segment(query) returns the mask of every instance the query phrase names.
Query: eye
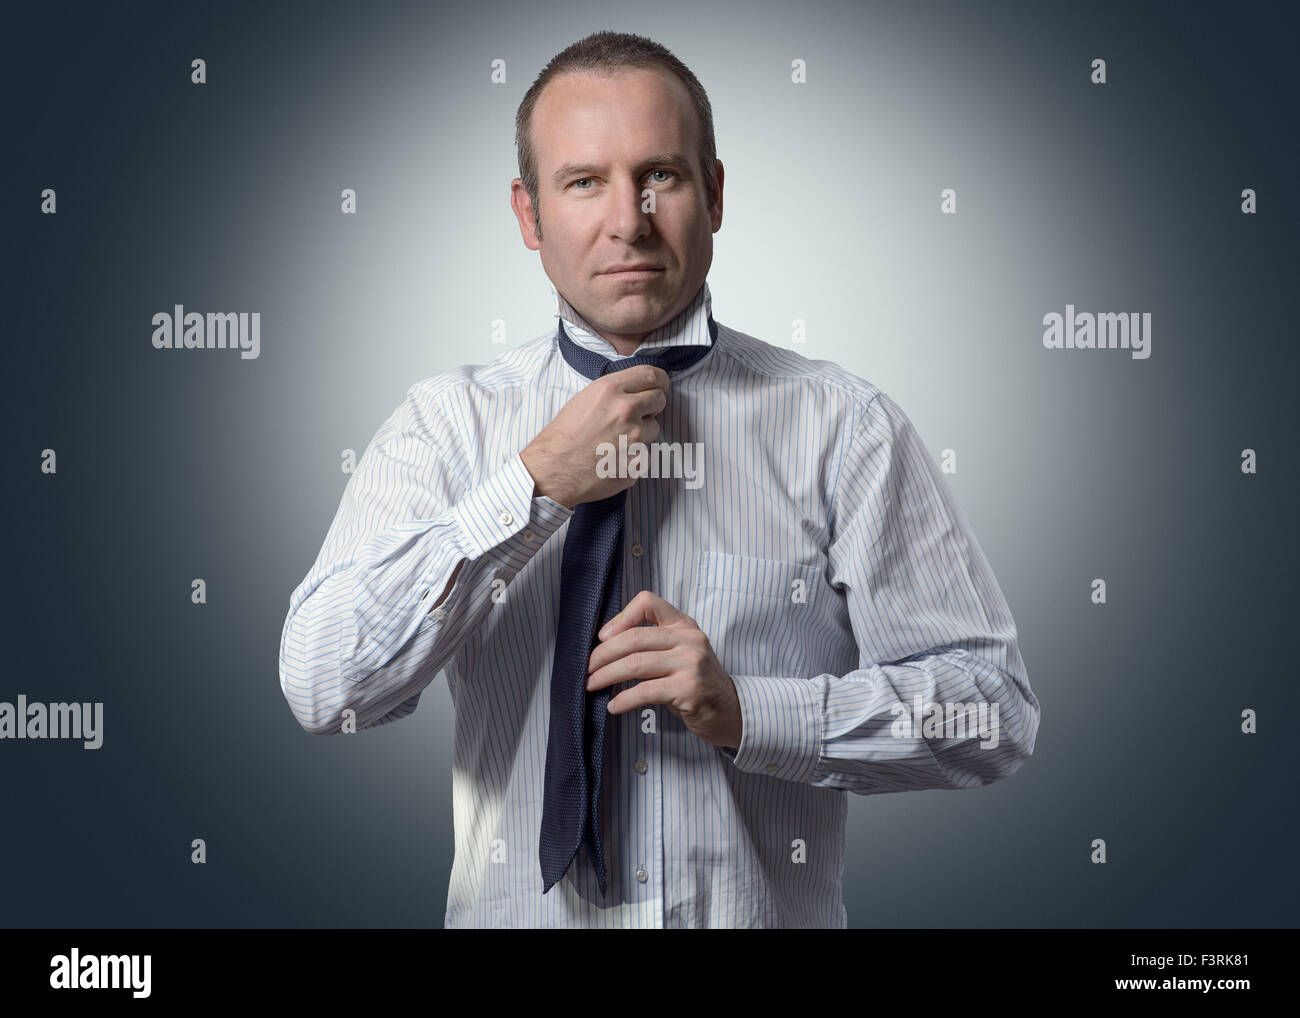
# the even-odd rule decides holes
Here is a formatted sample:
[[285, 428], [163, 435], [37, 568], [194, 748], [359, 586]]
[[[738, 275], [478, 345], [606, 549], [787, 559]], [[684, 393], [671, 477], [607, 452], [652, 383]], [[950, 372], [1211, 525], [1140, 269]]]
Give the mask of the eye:
[[672, 171], [664, 169], [658, 169], [650, 172], [652, 175], [657, 173], [661, 174], [665, 174], [669, 176], [673, 176], [674, 175]]
[[[571, 186], [579, 184], [585, 181], [590, 181], [594, 178], [579, 178], [571, 182]], [[577, 189], [589, 189], [580, 187]]]

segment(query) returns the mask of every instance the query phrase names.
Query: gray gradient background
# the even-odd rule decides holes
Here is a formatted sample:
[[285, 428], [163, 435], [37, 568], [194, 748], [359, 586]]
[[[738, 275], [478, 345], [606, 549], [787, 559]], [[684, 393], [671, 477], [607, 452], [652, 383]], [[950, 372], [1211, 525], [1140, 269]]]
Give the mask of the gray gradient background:
[[[548, 282], [508, 208], [515, 108], [534, 75], [563, 46], [600, 27], [650, 34], [692, 67], [710, 92], [727, 179], [710, 283], [718, 321], [783, 346], [795, 316], [808, 320], [807, 356], [835, 360], [896, 398], [933, 452], [956, 448], [960, 472], [949, 478], [1010, 603], [1043, 717], [1036, 754], [1016, 776], [981, 790], [852, 797], [845, 899], [852, 926], [1294, 926], [1297, 917], [1295, 780], [1289, 728], [1297, 715], [1295, 629], [1297, 162], [1293, 26], [1270, 6], [708, 3], [617, 4], [125, 5], [6, 8], [6, 370], [7, 662], [0, 700], [105, 701], [105, 745], [2, 741], [1, 926], [441, 926], [451, 859], [451, 703], [440, 675], [410, 719], [350, 738], [312, 737], [297, 727], [279, 688], [276, 657], [290, 593], [309, 569], [345, 489], [341, 450], [361, 450], [415, 380], [503, 352], [489, 341], [489, 321], [505, 318], [512, 347], [553, 327]], [[195, 311], [262, 311], [262, 356], [153, 350], [151, 316], [178, 302]], [[1152, 311], [1153, 355], [1043, 349], [1041, 317], [1069, 303], [1087, 311]], [[1260, 735], [1238, 734], [1242, 708], [1259, 710]], [[41, 188], [58, 189], [58, 215], [38, 214]], [[359, 215], [339, 214], [341, 188], [358, 189]], [[1258, 189], [1259, 215], [1239, 213], [1241, 188]], [[958, 216], [938, 214], [942, 188], [958, 190]], [[192, 57], [208, 60], [208, 85], [189, 84]], [[1258, 450], [1260, 474], [1239, 473], [1242, 448]], [[1089, 62], [1107, 59], [1109, 84], [1089, 84]], [[209, 604], [190, 604], [192, 577], [208, 580]], [[792, 58], [808, 61], [808, 85], [788, 83]], [[1107, 579], [1109, 604], [1090, 604], [1090, 580]], [[507, 60], [509, 84], [489, 84], [489, 62]], [[38, 472], [43, 448], [58, 450], [58, 475]], [[193, 837], [207, 839], [208, 864], [189, 863]], [[1109, 863], [1089, 863], [1095, 837], [1107, 839]]]

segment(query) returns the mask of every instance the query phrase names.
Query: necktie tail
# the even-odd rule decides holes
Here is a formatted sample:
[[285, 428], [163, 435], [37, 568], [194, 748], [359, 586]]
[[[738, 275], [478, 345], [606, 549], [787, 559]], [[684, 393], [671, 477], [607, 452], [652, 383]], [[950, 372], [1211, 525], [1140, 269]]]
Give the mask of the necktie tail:
[[561, 596], [553, 667], [540, 851], [544, 894], [564, 875], [585, 838], [597, 864], [602, 894], [605, 890], [605, 871], [598, 816], [609, 690], [586, 691], [587, 666], [599, 626], [613, 616], [608, 607], [622, 599], [611, 594], [621, 591], [622, 522], [625, 491], [606, 499], [580, 505], [570, 522], [561, 571]]

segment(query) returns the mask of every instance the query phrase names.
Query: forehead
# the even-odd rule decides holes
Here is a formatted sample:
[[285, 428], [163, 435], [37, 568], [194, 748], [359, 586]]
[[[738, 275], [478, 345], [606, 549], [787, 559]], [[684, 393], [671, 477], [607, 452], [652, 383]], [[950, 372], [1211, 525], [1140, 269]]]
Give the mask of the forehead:
[[573, 158], [592, 158], [624, 152], [632, 158], [638, 150], [668, 151], [692, 146], [695, 141], [695, 118], [693, 106], [684, 84], [667, 70], [654, 67], [621, 70], [613, 74], [574, 72], [561, 74], [547, 84], [534, 107], [531, 129], [540, 164], [554, 163]]

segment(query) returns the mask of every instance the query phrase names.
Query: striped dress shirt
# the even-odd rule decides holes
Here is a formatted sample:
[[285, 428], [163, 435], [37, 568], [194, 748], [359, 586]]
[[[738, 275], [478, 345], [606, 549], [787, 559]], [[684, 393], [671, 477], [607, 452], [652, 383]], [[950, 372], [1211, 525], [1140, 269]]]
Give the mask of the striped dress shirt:
[[[663, 705], [611, 716], [601, 821], [610, 881], [604, 897], [583, 847], [563, 880], [543, 897], [538, 852], [562, 552], [571, 509], [535, 491], [519, 453], [589, 381], [566, 362], [551, 331], [484, 364], [462, 366], [416, 383], [364, 450], [314, 565], [291, 596], [280, 648], [281, 689], [304, 730], [322, 734], [375, 727], [411, 715], [427, 685], [443, 672], [454, 706], [453, 788], [454, 848], [445, 927], [844, 927], [843, 876], [848, 794], [978, 787], [1015, 772], [1033, 751], [1040, 713], [1017, 646], [1017, 629], [990, 567], [944, 479], [907, 417], [883, 391], [831, 362], [811, 360], [719, 324], [713, 350], [693, 367], [674, 373], [658, 439], [702, 449], [699, 479], [641, 475], [626, 492], [624, 601], [649, 589], [694, 618], [736, 686], [744, 725], [739, 748], [719, 748], [696, 737]], [[710, 294], [706, 282], [686, 310], [647, 337], [636, 352], [677, 344], [709, 343]], [[620, 357], [557, 292], [556, 311], [573, 341], [613, 359]], [[975, 704], [992, 724], [976, 732]]]

